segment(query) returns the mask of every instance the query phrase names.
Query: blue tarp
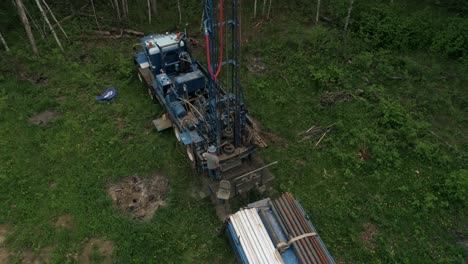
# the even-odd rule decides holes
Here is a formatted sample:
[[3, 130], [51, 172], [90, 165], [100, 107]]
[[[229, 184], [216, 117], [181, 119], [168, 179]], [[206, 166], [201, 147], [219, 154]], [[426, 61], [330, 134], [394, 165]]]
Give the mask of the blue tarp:
[[96, 100], [101, 101], [105, 101], [110, 102], [114, 100], [117, 94], [117, 90], [113, 87], [109, 88], [104, 92], [104, 93], [97, 97], [96, 96]]

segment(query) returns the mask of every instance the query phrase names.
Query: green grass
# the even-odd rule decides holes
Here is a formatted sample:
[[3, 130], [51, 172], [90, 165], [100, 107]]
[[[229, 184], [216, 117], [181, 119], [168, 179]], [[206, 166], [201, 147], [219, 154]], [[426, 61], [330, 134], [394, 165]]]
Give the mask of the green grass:
[[[245, 8], [243, 20], [244, 33], [248, 41], [243, 44], [244, 67], [250, 56], [261, 57], [267, 66], [267, 72], [257, 75], [243, 69], [243, 84], [250, 113], [261, 122], [265, 130], [284, 138], [284, 142], [280, 142], [260, 151], [266, 161], [280, 161], [272, 170], [276, 178], [276, 190], [290, 192], [300, 200], [336, 260], [351, 263], [462, 263], [467, 260], [457, 240], [468, 237], [466, 201], [466, 175], [468, 151], [468, 129], [466, 84], [468, 80], [466, 60], [452, 60], [422, 51], [400, 51], [371, 48], [353, 33], [345, 41], [340, 32], [332, 28], [304, 25], [310, 21], [289, 7], [285, 13], [273, 13], [273, 21], [254, 28], [258, 21], [251, 18], [251, 9]], [[210, 203], [191, 196], [200, 184], [199, 176], [188, 166], [183, 149], [178, 146], [171, 132], [155, 133], [150, 122], [164, 110], [151, 102], [133, 74], [131, 47], [135, 40], [83, 41], [75, 37], [64, 55], [55, 49], [52, 41], [41, 43], [42, 58], [34, 59], [19, 46], [13, 45], [11, 54], [1, 54], [3, 60], [0, 81], [0, 224], [6, 224], [11, 228], [5, 245], [13, 252], [12, 262], [20, 262], [24, 250], [38, 251], [51, 246], [53, 263], [76, 262], [87, 240], [93, 238], [112, 241], [114, 245], [113, 261], [117, 263], [232, 263], [234, 258], [226, 239], [218, 233], [221, 226]], [[154, 218], [147, 223], [129, 219], [114, 207], [106, 192], [106, 185], [134, 174], [145, 176], [157, 171], [169, 177], [170, 187], [168, 206], [157, 211]], [[315, 124], [325, 126], [333, 123], [334, 127], [316, 149], [316, 141], [299, 142], [297, 134]], [[58, 120], [45, 127], [29, 124], [28, 118], [51, 107], [62, 113]], [[320, 105], [320, 96], [326, 91], [348, 91], [356, 96], [351, 100], [326, 107]], [[164, 12], [153, 29], [141, 16], [136, 24], [156, 32], [168, 28], [175, 19]], [[119, 93], [114, 103], [98, 103], [94, 97], [109, 86], [115, 86]], [[54, 227], [56, 219], [63, 214], [71, 214], [75, 226], [71, 231]], [[48, 84], [33, 84], [18, 75], [22, 72], [27, 76], [45, 75], [49, 78]], [[359, 160], [358, 151], [368, 147], [371, 159], [365, 161]], [[92, 27], [82, 21], [70, 21], [70, 31], [79, 33], [78, 24]], [[192, 28], [197, 28], [198, 16], [192, 7], [185, 15], [193, 17]], [[364, 238], [369, 225], [377, 230], [369, 243]], [[104, 259], [94, 249], [91, 260], [99, 262]], [[14, 38], [22, 35], [15, 31], [8, 35]]]
[[[79, 65], [74, 62], [64, 63], [62, 55], [55, 54], [52, 60], [44, 59], [41, 64], [30, 65], [32, 72], [39, 70], [50, 79], [48, 85], [33, 85], [26, 81], [15, 81], [9, 77], [2, 81], [1, 151], [0, 156], [3, 165], [1, 171], [1, 189], [0, 222], [8, 224], [12, 230], [8, 244], [14, 252], [29, 249], [34, 250], [49, 246], [54, 247], [54, 263], [61, 263], [75, 260], [66, 256], [80, 253], [86, 238], [107, 239], [113, 241], [115, 248], [115, 261], [123, 263], [160, 261], [165, 263], [196, 262], [231, 262], [232, 258], [226, 240], [218, 234], [219, 225], [212, 206], [191, 196], [191, 192], [198, 187], [199, 180], [189, 167], [181, 150], [170, 132], [155, 134], [151, 127], [151, 121], [162, 109], [149, 101], [140, 84], [132, 75], [131, 57], [127, 55], [128, 43], [119, 43], [110, 48], [93, 48], [88, 61]], [[167, 208], [160, 209], [150, 223], [129, 220], [114, 208], [106, 192], [106, 184], [134, 174], [145, 175], [158, 170], [170, 179], [169, 204]], [[40, 127], [28, 123], [28, 118], [35, 113], [55, 107], [62, 114], [56, 122], [46, 127]], [[95, 96], [111, 84], [120, 91], [114, 103], [100, 103], [95, 101]], [[54, 223], [57, 217], [64, 214], [70, 214], [77, 228], [71, 231], [55, 229]], [[118, 70], [111, 65], [117, 60], [122, 64], [116, 64], [126, 71], [118, 77]], [[101, 61], [103, 54], [111, 54], [112, 50], [117, 52], [111, 60]], [[120, 129], [117, 119], [121, 119], [126, 127]], [[50, 182], [56, 182], [56, 188], [49, 188]]]

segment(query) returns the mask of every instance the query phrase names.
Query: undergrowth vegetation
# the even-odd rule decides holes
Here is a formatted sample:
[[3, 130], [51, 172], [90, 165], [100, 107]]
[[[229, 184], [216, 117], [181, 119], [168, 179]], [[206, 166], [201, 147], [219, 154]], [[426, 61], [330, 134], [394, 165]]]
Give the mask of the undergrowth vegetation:
[[[276, 190], [292, 192], [301, 202], [331, 253], [341, 263], [461, 263], [467, 259], [461, 246], [468, 238], [467, 214], [468, 198], [468, 100], [466, 86], [468, 82], [468, 26], [465, 1], [412, 1], [390, 5], [388, 1], [356, 1], [348, 34], [342, 31], [348, 1], [325, 1], [323, 13], [330, 19], [312, 27], [314, 5], [299, 0], [273, 4], [272, 19], [257, 26], [261, 18], [253, 19], [251, 6], [243, 8], [243, 67], [255, 56], [267, 65], [264, 73], [253, 73], [243, 68], [242, 79], [249, 112], [262, 123], [263, 129], [281, 139], [260, 152], [267, 161], [279, 160], [279, 166], [271, 168], [276, 178]], [[88, 238], [101, 238], [114, 241], [113, 260], [119, 263], [228, 263], [234, 260], [228, 244], [220, 235], [214, 209], [207, 201], [196, 198], [199, 178], [191, 171], [171, 132], [155, 133], [151, 128], [151, 120], [162, 112], [162, 107], [151, 104], [134, 75], [130, 49], [136, 40], [88, 40], [79, 38], [80, 32], [93, 27], [93, 22], [77, 19], [69, 21], [67, 30], [76, 33], [63, 55], [50, 40], [40, 43], [41, 58], [33, 58], [23, 45], [12, 45], [12, 54], [1, 53], [0, 84], [0, 222], [12, 227], [6, 243], [12, 253], [12, 262], [20, 262], [24, 250], [38, 251], [47, 247], [53, 247], [52, 261], [56, 263], [75, 262]], [[146, 175], [157, 170], [168, 176], [171, 188], [167, 208], [158, 210], [152, 222], [143, 223], [125, 218], [114, 208], [105, 190], [107, 184], [134, 174]], [[165, 3], [156, 26], [147, 25], [144, 16], [136, 9], [130, 11], [134, 19], [132, 25], [153, 32], [165, 31], [177, 23], [176, 7]], [[55, 122], [44, 127], [28, 124], [28, 117], [49, 108], [62, 113]], [[189, 17], [193, 34], [199, 34], [200, 3], [194, 1], [182, 1], [184, 16]], [[297, 134], [313, 126], [332, 127], [322, 140], [302, 140]], [[95, 103], [94, 97], [111, 85], [119, 90], [118, 99], [110, 104]], [[68, 230], [54, 228], [54, 221], [63, 214], [72, 214], [76, 228]], [[320, 102], [324, 95], [334, 93], [347, 95], [325, 105]], [[6, 35], [11, 39], [26, 40], [19, 28]], [[48, 83], [34, 84], [38, 76], [47, 76]], [[98, 262], [103, 258], [93, 249], [92, 259]]]

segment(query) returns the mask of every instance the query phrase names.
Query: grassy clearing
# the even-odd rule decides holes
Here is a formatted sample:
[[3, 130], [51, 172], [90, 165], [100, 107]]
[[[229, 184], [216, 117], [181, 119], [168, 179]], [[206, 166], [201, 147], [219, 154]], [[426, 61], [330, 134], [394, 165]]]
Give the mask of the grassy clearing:
[[[0, 222], [10, 224], [12, 232], [8, 237], [8, 245], [13, 253], [28, 250], [38, 250], [45, 247], [53, 247], [53, 263], [76, 262], [87, 239], [94, 238], [110, 240], [116, 245], [114, 260], [121, 263], [157, 261], [168, 263], [194, 262], [228, 262], [232, 260], [228, 247], [223, 238], [218, 235], [219, 226], [213, 208], [191, 195], [197, 187], [198, 179], [187, 166], [182, 151], [178, 148], [171, 132], [154, 135], [150, 122], [162, 109], [148, 101], [141, 86], [132, 75], [132, 66], [128, 51], [129, 43], [119, 43], [110, 48], [95, 48], [81, 51], [87, 54], [82, 62], [66, 61], [62, 55], [55, 54], [39, 63], [32, 62], [25, 68], [31, 73], [40, 72], [49, 78], [49, 84], [35, 86], [27, 81], [16, 81], [10, 77], [2, 80], [2, 123], [0, 156], [2, 160]], [[106, 192], [106, 184], [135, 174], [144, 176], [159, 170], [170, 179], [169, 206], [159, 210], [149, 224], [127, 219], [114, 207]], [[56, 121], [44, 127], [28, 124], [28, 118], [34, 114], [54, 107], [62, 115]], [[119, 90], [118, 99], [112, 103], [99, 103], [94, 100], [96, 95], [111, 84]], [[65, 214], [70, 215], [75, 228], [68, 230], [55, 227], [56, 219]], [[13, 259], [20, 260], [19, 252]], [[112, 58], [102, 59], [112, 54]]]
[[[272, 22], [253, 27], [259, 22], [248, 18], [251, 10], [245, 9], [243, 55], [246, 63], [251, 56], [260, 58], [268, 69], [258, 75], [244, 69], [243, 82], [250, 112], [261, 122], [265, 130], [283, 139], [261, 152], [267, 161], [279, 160], [281, 164], [273, 168], [278, 191], [291, 191], [301, 201], [334, 257], [340, 261], [354, 263], [402, 262], [407, 263], [462, 263], [466, 257], [458, 243], [467, 240], [466, 179], [468, 144], [468, 132], [466, 83], [467, 61], [449, 59], [416, 50], [406, 51], [372, 47], [362, 41], [357, 33], [344, 40], [340, 31], [330, 27], [312, 27], [291, 6], [281, 15], [276, 13]], [[40, 255], [42, 250], [52, 248], [50, 257], [54, 263], [78, 262], [83, 251], [93, 239], [113, 242], [113, 261], [119, 263], [232, 263], [234, 258], [225, 239], [217, 233], [220, 226], [211, 204], [194, 197], [200, 180], [186, 164], [184, 151], [178, 147], [170, 131], [155, 134], [150, 121], [162, 111], [161, 107], [152, 104], [133, 75], [130, 50], [133, 41], [83, 41], [76, 39], [64, 55], [55, 50], [35, 60], [14, 45], [12, 55], [3, 55], [3, 64], [0, 81], [0, 224], [8, 227], [6, 241], [13, 263], [21, 261], [26, 250]], [[145, 176], [157, 171], [168, 177], [170, 187], [168, 206], [157, 211], [153, 220], [148, 223], [131, 220], [114, 207], [106, 192], [106, 185], [134, 174]], [[315, 140], [300, 142], [297, 134], [315, 124], [325, 126], [336, 123], [317, 148]], [[62, 114], [48, 126], [37, 126], [27, 122], [32, 115], [53, 108]], [[326, 92], [350, 92], [354, 97], [330, 106], [320, 105], [320, 97]], [[94, 97], [110, 85], [119, 90], [117, 101], [109, 104], [96, 102]], [[164, 12], [155, 31], [168, 29], [174, 19]], [[91, 247], [91, 258], [95, 263], [106, 260], [96, 247]], [[195, 26], [199, 21], [198, 6], [189, 9]], [[68, 216], [72, 227], [57, 226], [57, 220]], [[39, 74], [48, 77], [48, 83], [32, 84]], [[84, 21], [72, 21], [69, 29], [77, 31]], [[370, 159], [360, 160], [358, 153], [365, 149]], [[45, 43], [42, 50], [51, 50], [52, 44]]]

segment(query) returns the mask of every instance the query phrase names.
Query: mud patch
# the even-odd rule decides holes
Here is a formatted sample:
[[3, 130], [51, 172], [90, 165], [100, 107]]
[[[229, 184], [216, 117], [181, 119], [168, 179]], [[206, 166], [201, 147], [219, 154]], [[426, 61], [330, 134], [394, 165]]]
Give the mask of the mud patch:
[[0, 248], [0, 263], [8, 263], [8, 258], [9, 260], [10, 253], [9, 249], [5, 248]]
[[48, 184], [49, 188], [52, 189], [56, 189], [57, 185], [57, 184], [54, 180], [50, 180]]
[[[1, 245], [5, 242], [7, 234], [9, 231], [9, 229], [7, 225], [0, 225], [0, 245]], [[1, 261], [0, 263], [2, 263]]]
[[33, 84], [48, 84], [49, 82], [49, 81], [48, 77], [47, 77], [41, 73], [40, 74], [34, 73], [29, 73], [23, 70], [18, 72], [20, 73], [17, 75], [17, 79], [24, 81], [28, 81]]
[[126, 127], [126, 123], [125, 122], [121, 117], [117, 117], [117, 121], [118, 127], [121, 131], [122, 130]]
[[265, 72], [267, 68], [265, 63], [263, 62], [262, 58], [258, 57], [250, 57], [252, 58], [248, 59], [247, 68], [249, 72], [256, 74], [261, 74]]
[[24, 252], [23, 251], [23, 256], [22, 263], [32, 264], [36, 264], [51, 263], [51, 261], [52, 247], [47, 247], [42, 249], [37, 253], [35, 253], [29, 250]]
[[108, 241], [93, 238], [85, 244], [82, 254], [81, 254], [79, 263], [89, 264], [94, 257], [95, 257], [95, 253], [97, 253], [99, 259], [101, 259], [101, 263], [112, 263], [111, 258], [111, 257], [113, 253], [113, 245], [112, 241]]
[[133, 218], [148, 221], [153, 217], [155, 211], [161, 207], [165, 207], [169, 187], [167, 178], [157, 173], [145, 178], [137, 176], [131, 176], [124, 179], [120, 182], [108, 188], [108, 193], [116, 206], [124, 212], [130, 214]]
[[67, 229], [69, 230], [73, 229], [74, 225], [73, 218], [71, 215], [67, 214], [61, 216], [56, 220], [55, 224], [55, 227]]
[[364, 229], [362, 233], [361, 234], [361, 239], [366, 247], [371, 250], [373, 250], [375, 249], [377, 245], [375, 240], [375, 236], [379, 233], [379, 231], [377, 227], [371, 223], [365, 223], [363, 227]]
[[29, 122], [33, 124], [38, 125], [44, 126], [56, 120], [56, 118], [60, 116], [61, 114], [57, 111], [53, 109], [49, 109], [49, 110], [44, 111], [33, 116], [29, 118]]
[[327, 91], [321, 95], [320, 98], [320, 104], [323, 106], [332, 106], [336, 104], [341, 101], [347, 101], [351, 99], [352, 99], [352, 94], [347, 91], [343, 91], [333, 92]]
[[286, 139], [285, 139], [280, 136], [270, 132], [262, 131], [261, 130], [260, 135], [265, 141], [266, 141], [268, 145], [277, 145], [288, 148], [288, 145]]

